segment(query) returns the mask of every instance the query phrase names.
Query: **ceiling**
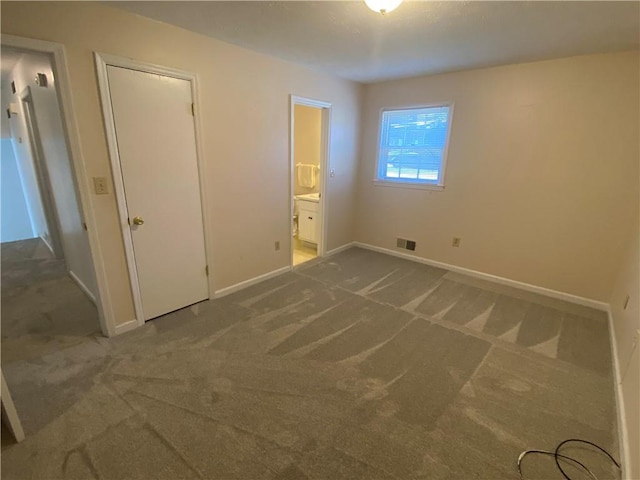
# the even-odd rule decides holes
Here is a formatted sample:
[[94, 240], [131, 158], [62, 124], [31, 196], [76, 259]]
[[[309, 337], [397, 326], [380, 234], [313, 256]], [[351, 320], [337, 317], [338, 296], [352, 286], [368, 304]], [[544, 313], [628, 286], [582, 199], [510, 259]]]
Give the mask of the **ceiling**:
[[270, 55], [325, 71], [346, 78], [365, 83], [410, 76], [595, 53], [638, 49], [640, 45], [640, 2], [526, 1], [511, 2], [457, 1], [405, 1], [398, 9], [383, 16], [369, 10], [362, 1], [262, 1], [156, 2], [140, 1], [107, 3], [112, 6]]

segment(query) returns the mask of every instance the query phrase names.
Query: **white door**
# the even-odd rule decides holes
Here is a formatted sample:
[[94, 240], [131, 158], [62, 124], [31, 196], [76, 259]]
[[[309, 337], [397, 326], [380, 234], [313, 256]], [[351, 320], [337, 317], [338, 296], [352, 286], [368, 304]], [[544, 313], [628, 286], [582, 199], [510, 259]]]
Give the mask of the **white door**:
[[115, 128], [128, 214], [144, 321], [209, 298], [203, 224], [190, 81], [120, 67], [108, 66], [107, 70]]

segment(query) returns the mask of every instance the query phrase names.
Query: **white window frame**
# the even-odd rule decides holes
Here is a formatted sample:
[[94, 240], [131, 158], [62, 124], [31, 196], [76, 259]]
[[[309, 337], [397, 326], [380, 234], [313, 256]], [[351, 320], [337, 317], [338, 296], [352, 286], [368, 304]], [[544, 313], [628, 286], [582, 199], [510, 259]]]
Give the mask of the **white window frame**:
[[[380, 111], [378, 121], [378, 132], [377, 141], [375, 170], [373, 184], [379, 186], [442, 191], [445, 186], [445, 176], [454, 112], [454, 101], [436, 103], [393, 107], [383, 107]], [[440, 107], [449, 107], [447, 131], [440, 172], [439, 183], [435, 184], [431, 183], [426, 183], [410, 179], [400, 180], [392, 180], [379, 178], [380, 166], [380, 144], [382, 136], [382, 123], [383, 113], [404, 110], [415, 110], [431, 108], [437, 108]]]

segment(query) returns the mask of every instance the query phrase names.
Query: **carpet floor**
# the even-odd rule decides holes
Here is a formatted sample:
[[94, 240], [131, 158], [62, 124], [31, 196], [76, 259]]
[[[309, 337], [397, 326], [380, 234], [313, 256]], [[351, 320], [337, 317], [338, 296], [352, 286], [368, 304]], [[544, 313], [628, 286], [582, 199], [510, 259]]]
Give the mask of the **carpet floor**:
[[[198, 310], [185, 309], [146, 323], [144, 327], [111, 339], [89, 334], [87, 340], [38, 355], [3, 359], [3, 369], [28, 438], [20, 444], [3, 444], [1, 477], [5, 479], [388, 479], [517, 479], [516, 458], [525, 448], [552, 449], [564, 438], [585, 438], [618, 455], [614, 390], [606, 315], [601, 312], [354, 247], [329, 258], [313, 260], [292, 271], [222, 298], [200, 304]], [[552, 458], [536, 456], [523, 461], [524, 478], [561, 479]], [[602, 456], [582, 447], [573, 453], [604, 479], [616, 476]], [[568, 464], [573, 479], [589, 478]]]
[[1, 298], [2, 362], [3, 366], [16, 360], [33, 359], [85, 342], [94, 342], [93, 337], [100, 334], [98, 313], [95, 306], [80, 289], [68, 274], [64, 260], [54, 258], [52, 254], [40, 238], [1, 243]]

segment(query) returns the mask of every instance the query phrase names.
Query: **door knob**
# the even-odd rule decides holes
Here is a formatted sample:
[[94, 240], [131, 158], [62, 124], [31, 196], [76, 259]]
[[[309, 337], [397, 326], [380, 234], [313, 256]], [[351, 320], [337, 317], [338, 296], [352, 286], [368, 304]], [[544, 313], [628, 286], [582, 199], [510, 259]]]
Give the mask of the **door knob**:
[[136, 225], [143, 225], [144, 223], [143, 217], [137, 216], [133, 218], [133, 224]]

